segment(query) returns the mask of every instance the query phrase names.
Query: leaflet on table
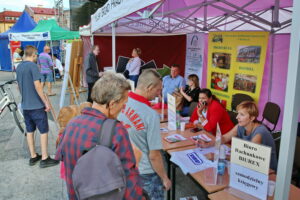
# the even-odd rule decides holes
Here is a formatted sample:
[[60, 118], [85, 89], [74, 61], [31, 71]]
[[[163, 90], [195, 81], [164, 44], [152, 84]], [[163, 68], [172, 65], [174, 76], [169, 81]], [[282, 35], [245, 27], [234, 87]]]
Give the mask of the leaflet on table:
[[165, 136], [165, 140], [171, 143], [178, 142], [185, 140], [186, 140], [186, 138], [179, 134], [173, 134], [171, 135], [170, 135], [166, 137]]
[[163, 133], [167, 133], [169, 130], [166, 128], [160, 128], [160, 132]]
[[212, 139], [207, 136], [208, 135], [202, 134], [198, 134], [200, 135], [192, 136], [192, 139], [197, 140], [203, 140], [205, 142], [210, 142]]
[[184, 174], [190, 173], [194, 173], [212, 167], [214, 167], [214, 164], [203, 155], [201, 153], [197, 152], [196, 153], [193, 149], [189, 149], [189, 150], [174, 152], [171, 153], [171, 161], [179, 166]]
[[[195, 151], [204, 155], [207, 154], [216, 152], [215, 151], [215, 147], [213, 146], [214, 147], [203, 148], [199, 148], [201, 147], [193, 149]], [[225, 145], [221, 145], [225, 147], [225, 149], [226, 155], [230, 155], [230, 148]]]

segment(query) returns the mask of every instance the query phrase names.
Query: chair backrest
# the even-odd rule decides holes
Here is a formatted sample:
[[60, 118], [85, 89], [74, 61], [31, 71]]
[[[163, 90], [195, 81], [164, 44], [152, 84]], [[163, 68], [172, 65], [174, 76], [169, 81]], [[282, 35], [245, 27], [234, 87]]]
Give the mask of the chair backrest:
[[264, 108], [262, 117], [263, 115], [262, 123], [265, 119], [269, 122], [273, 124], [273, 128], [269, 130], [273, 131], [275, 130], [280, 114], [281, 110], [279, 106], [275, 103], [271, 102], [267, 102]]
[[231, 109], [232, 111], [236, 111], [236, 107], [241, 103], [244, 101], [254, 101], [254, 99], [250, 96], [246, 94], [238, 93], [237, 93], [233, 95], [232, 98]]
[[198, 102], [192, 102], [189, 107], [189, 111], [188, 115], [191, 116], [194, 110], [197, 106]]

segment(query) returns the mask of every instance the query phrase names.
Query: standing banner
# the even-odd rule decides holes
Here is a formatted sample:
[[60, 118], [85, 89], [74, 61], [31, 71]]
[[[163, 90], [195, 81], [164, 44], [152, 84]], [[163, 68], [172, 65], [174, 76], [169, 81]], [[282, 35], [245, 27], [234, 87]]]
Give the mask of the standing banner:
[[175, 130], [177, 129], [176, 120], [176, 100], [174, 96], [170, 94], [167, 94], [168, 110], [168, 129], [171, 130]]
[[185, 77], [186, 81], [188, 77], [191, 74], [195, 74], [198, 76], [199, 80], [199, 85], [201, 82], [203, 66], [204, 46], [204, 33], [190, 33], [192, 34], [187, 34], [186, 50], [186, 54], [185, 73]]
[[208, 55], [208, 69], [207, 82], [208, 88], [211, 88], [213, 93], [221, 100], [226, 101], [227, 109], [230, 109], [233, 94], [240, 93], [249, 94], [257, 103], [259, 99], [263, 75], [266, 57], [266, 53], [269, 34], [268, 32], [209, 32]]

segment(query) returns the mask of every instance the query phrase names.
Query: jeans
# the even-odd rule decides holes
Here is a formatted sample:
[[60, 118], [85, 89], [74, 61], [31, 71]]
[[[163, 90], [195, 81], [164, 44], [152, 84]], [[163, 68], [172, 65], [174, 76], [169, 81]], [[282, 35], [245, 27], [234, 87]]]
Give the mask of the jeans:
[[151, 200], [164, 200], [164, 193], [163, 184], [160, 178], [156, 173], [151, 173], [153, 174], [140, 174], [141, 179], [142, 177], [143, 188], [148, 194]]
[[134, 81], [135, 87], [137, 86], [137, 82], [138, 82], [139, 75], [129, 75], [129, 79], [133, 81]]

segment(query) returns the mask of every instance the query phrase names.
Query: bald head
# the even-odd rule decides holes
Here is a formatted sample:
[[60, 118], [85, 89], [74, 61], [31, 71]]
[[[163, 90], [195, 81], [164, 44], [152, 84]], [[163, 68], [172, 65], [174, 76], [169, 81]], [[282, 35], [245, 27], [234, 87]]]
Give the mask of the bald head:
[[51, 50], [49, 46], [45, 45], [47, 46], [44, 46], [44, 52], [49, 53], [50, 53], [50, 49]]

